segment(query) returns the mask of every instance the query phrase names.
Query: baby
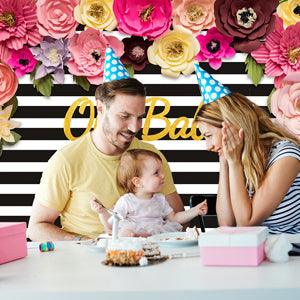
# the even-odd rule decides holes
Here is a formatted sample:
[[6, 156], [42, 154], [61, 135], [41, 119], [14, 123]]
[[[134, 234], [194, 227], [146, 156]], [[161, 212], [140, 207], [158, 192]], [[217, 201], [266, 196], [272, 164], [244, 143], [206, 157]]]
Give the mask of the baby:
[[[202, 215], [207, 213], [207, 204], [206, 200], [194, 207], [188, 210], [175, 213], [164, 196], [161, 192], [164, 182], [163, 165], [160, 156], [152, 151], [136, 149], [125, 152], [121, 157], [119, 167], [117, 171], [117, 181], [120, 187], [124, 189], [126, 193], [118, 199], [113, 211], [118, 213], [121, 218], [119, 225], [119, 236], [147, 236], [167, 232], [178, 231], [182, 230], [181, 224], [187, 223], [198, 215]], [[108, 221], [111, 215], [96, 199], [91, 201], [91, 208], [97, 212], [106, 232], [111, 232], [111, 225]]]

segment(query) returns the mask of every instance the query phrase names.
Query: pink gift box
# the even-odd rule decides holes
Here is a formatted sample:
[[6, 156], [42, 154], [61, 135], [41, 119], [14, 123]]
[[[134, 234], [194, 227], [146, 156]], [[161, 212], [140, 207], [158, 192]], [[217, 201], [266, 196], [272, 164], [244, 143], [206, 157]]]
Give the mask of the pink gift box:
[[220, 227], [200, 235], [199, 240], [200, 253], [203, 265], [224, 266], [257, 266], [265, 259], [264, 246], [268, 232], [267, 227], [258, 226], [256, 227]]
[[26, 223], [24, 222], [15, 223], [11, 222], [4, 222], [0, 224], [0, 264], [6, 263], [27, 256], [27, 250], [26, 229]]

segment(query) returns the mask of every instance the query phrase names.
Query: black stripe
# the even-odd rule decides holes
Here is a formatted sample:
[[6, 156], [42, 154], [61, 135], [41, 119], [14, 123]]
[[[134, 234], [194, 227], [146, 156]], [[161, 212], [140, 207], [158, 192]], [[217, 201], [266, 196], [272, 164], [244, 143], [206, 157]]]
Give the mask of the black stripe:
[[[1, 206], [31, 206], [33, 202], [35, 194], [0, 194], [0, 202]], [[183, 202], [184, 206], [189, 206], [189, 200], [192, 194], [179, 194]], [[215, 202], [213, 201], [208, 201], [209, 213], [210, 214], [215, 214]], [[200, 194], [198, 195], [197, 194], [193, 194], [194, 196], [200, 196]]]
[[[168, 162], [219, 162], [218, 154], [212, 152], [199, 150], [163, 150], [161, 151], [166, 158]], [[55, 153], [55, 150], [4, 150], [0, 158], [0, 162], [47, 162], [51, 156]]]
[[[199, 86], [196, 84], [163, 84], [165, 85], [157, 84], [145, 84], [147, 91], [147, 96], [199, 96], [200, 94]], [[256, 87], [250, 84], [230, 84], [226, 86], [233, 92], [239, 92], [245, 95], [258, 96], [265, 96], [269, 95], [272, 90], [274, 86], [271, 84], [262, 84]], [[82, 89], [80, 86], [71, 84], [72, 85], [58, 85], [53, 85], [52, 92], [52, 96], [94, 96], [96, 87], [95, 85], [91, 86], [88, 92]], [[17, 92], [17, 96], [41, 96], [35, 89], [32, 84], [23, 84], [19, 86]]]
[[[64, 118], [70, 106], [55, 106], [51, 107], [39, 106], [19, 106], [18, 109], [14, 115], [14, 118]], [[197, 109], [197, 106], [173, 106], [167, 115], [164, 115], [170, 118], [176, 118], [184, 116], [188, 118], [193, 118], [195, 113]], [[79, 114], [78, 109], [74, 112], [73, 118], [90, 118], [90, 109], [87, 107], [83, 115]], [[153, 113], [154, 115], [159, 113], [163, 111], [164, 107], [156, 106]], [[263, 109], [272, 117], [268, 110], [267, 106], [261, 106], [262, 110]], [[146, 107], [146, 113], [148, 113], [149, 107]], [[97, 114], [95, 112], [95, 117]]]
[[[218, 184], [218, 173], [214, 172], [206, 172], [208, 173], [200, 172], [173, 172], [173, 177], [175, 184]], [[0, 180], [1, 184], [39, 184], [41, 178], [42, 172], [0, 172]]]

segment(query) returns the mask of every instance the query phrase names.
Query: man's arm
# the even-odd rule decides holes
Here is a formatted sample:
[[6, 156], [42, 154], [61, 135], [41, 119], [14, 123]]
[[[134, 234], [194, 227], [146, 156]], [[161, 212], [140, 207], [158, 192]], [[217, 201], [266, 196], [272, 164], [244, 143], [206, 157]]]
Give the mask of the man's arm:
[[60, 213], [57, 211], [47, 207], [41, 204], [35, 200], [32, 207], [32, 211], [27, 232], [29, 238], [33, 241], [42, 241], [49, 240], [53, 241], [58, 240], [71, 240], [75, 239], [76, 235], [69, 233], [54, 225], [55, 220], [56, 220]]
[[184, 211], [184, 206], [181, 198], [176, 191], [172, 193], [165, 196], [167, 201], [168, 201], [169, 205], [171, 206], [175, 213], [177, 212]]

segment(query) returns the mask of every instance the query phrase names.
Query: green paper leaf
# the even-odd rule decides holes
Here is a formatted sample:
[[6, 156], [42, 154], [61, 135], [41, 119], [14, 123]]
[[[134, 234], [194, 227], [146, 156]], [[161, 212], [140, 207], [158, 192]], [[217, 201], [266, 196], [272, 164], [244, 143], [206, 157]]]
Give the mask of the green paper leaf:
[[53, 77], [49, 74], [45, 75], [47, 76], [42, 77], [42, 78], [37, 80], [33, 80], [33, 83], [38, 92], [39, 92], [43, 95], [47, 97], [51, 96], [52, 89], [53, 85]]
[[11, 131], [11, 133], [13, 136], [15, 141], [13, 142], [8, 142], [3, 140], [3, 145], [11, 146], [15, 144], [21, 139], [21, 135], [13, 131]]
[[245, 69], [245, 72], [246, 70], [248, 76], [252, 81], [255, 86], [257, 86], [261, 80], [264, 74], [264, 65], [262, 64], [258, 64], [253, 57], [249, 54], [248, 55], [245, 61], [246, 68]]
[[3, 146], [1, 140], [0, 138], [0, 158], [3, 152]]
[[130, 76], [130, 77], [134, 77], [135, 71], [134, 73], [134, 69], [132, 65], [127, 65], [125, 66]]
[[77, 76], [73, 75], [73, 79], [76, 83], [77, 84], [83, 88], [84, 90], [89, 91], [90, 87], [90, 83], [89, 82], [86, 78], [86, 77], [81, 76]]
[[269, 95], [267, 99], [267, 106], [270, 113], [272, 113], [271, 100], [273, 94], [276, 90], [276, 88], [274, 87]]
[[13, 116], [17, 109], [18, 105], [18, 101], [16, 96], [13, 96], [10, 100], [3, 105], [3, 108], [5, 108], [10, 105], [13, 105], [13, 108], [11, 113], [10, 118]]
[[39, 61], [34, 69], [30, 74], [30, 80], [33, 81], [35, 80], [35, 75], [37, 70], [42, 63], [42, 62]]

